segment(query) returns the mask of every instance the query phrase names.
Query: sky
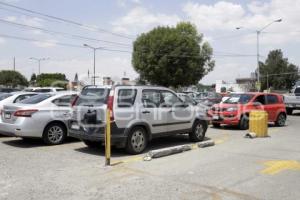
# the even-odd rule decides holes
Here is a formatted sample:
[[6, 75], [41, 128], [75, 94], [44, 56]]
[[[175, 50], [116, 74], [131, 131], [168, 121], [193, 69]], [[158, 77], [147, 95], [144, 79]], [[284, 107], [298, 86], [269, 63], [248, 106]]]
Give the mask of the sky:
[[[300, 60], [299, 52], [300, 42], [300, 0], [251, 0], [220, 1], [212, 0], [150, 0], [32, 0], [0, 0], [0, 70], [13, 69], [13, 57], [16, 57], [16, 69], [29, 78], [32, 73], [38, 73], [38, 63], [30, 57], [41, 58], [50, 58], [41, 62], [41, 73], [65, 73], [68, 79], [72, 80], [76, 73], [83, 78], [93, 70], [93, 50], [83, 47], [83, 43], [100, 48], [96, 53], [96, 76], [109, 76], [117, 80], [125, 75], [132, 79], [138, 77], [131, 64], [132, 43], [137, 36], [157, 26], [173, 26], [182, 21], [189, 21], [197, 27], [198, 32], [204, 34], [204, 40], [209, 42], [214, 51], [215, 69], [203, 78], [200, 82], [204, 84], [211, 84], [219, 80], [234, 82], [236, 78], [249, 77], [256, 67], [256, 32], [276, 19], [282, 19], [281, 23], [274, 23], [265, 29], [260, 36], [260, 60], [264, 62], [270, 50], [281, 49], [289, 61], [299, 66]], [[68, 22], [39, 15], [30, 11], [34, 11], [59, 18], [69, 20]], [[27, 9], [30, 12], [1, 4], [1, 2]], [[241, 27], [238, 31], [235, 27]]]

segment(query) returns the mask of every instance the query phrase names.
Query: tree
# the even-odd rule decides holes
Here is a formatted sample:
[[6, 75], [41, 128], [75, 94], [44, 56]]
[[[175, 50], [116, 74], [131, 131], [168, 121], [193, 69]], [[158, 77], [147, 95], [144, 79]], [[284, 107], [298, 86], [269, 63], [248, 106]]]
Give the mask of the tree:
[[3, 85], [7, 87], [27, 86], [28, 86], [28, 82], [26, 78], [20, 73], [18, 71], [8, 70], [3, 70], [1, 71], [0, 72], [0, 85]]
[[187, 86], [196, 84], [209, 72], [213, 70], [214, 66], [214, 62], [212, 59], [212, 53], [213, 51], [208, 42], [203, 42], [203, 35], [198, 33], [195, 27], [189, 23], [183, 22], [174, 27], [158, 27], [147, 33], [145, 33], [138, 37], [134, 43], [132, 58], [132, 63], [134, 68], [139, 74], [141, 79], [149, 82], [152, 84], [156, 84], [169, 87], [170, 86], [177, 88], [181, 86]]
[[273, 50], [269, 52], [268, 56], [265, 62], [260, 62], [260, 74], [261, 78], [262, 88], [263, 89], [271, 88], [279, 90], [289, 90], [294, 86], [296, 82], [299, 78], [298, 71], [299, 73], [299, 68], [295, 65], [288, 62], [288, 59], [283, 57], [283, 52], [279, 49], [275, 50]]
[[30, 84], [33, 85], [35, 84], [37, 78], [35, 73], [34, 72], [31, 76], [30, 80]]
[[37, 85], [41, 87], [45, 87], [49, 86], [56, 87], [66, 87], [67, 82], [68, 84], [68, 79], [67, 81], [65, 74], [59, 73], [43, 73], [37, 76]]

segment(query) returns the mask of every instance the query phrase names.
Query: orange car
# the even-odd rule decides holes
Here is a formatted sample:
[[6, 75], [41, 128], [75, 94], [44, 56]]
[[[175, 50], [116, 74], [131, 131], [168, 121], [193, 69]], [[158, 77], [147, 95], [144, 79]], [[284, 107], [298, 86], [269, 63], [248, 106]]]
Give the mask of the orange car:
[[249, 115], [250, 111], [255, 110], [265, 110], [268, 114], [269, 122], [274, 122], [278, 126], [284, 126], [286, 121], [286, 110], [282, 95], [271, 93], [242, 93], [240, 94], [232, 94], [228, 99], [221, 103], [214, 105], [208, 112], [209, 116], [211, 117], [213, 126], [218, 127], [222, 124], [239, 126], [238, 127], [244, 130], [248, 129], [249, 125]]

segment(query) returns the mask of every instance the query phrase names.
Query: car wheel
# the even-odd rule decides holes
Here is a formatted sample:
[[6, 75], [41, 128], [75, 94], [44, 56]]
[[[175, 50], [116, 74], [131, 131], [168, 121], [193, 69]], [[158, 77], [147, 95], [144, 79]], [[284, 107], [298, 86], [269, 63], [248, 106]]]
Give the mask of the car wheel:
[[222, 125], [218, 123], [212, 123], [213, 127], [218, 128]]
[[63, 143], [65, 139], [67, 134], [67, 130], [66, 127], [59, 123], [50, 123], [45, 129], [43, 135], [43, 139], [45, 143], [51, 145], [55, 145]]
[[249, 129], [249, 120], [247, 116], [242, 116], [239, 123], [239, 127], [241, 130], [245, 130]]
[[98, 148], [102, 147], [101, 142], [90, 141], [88, 140], [83, 140], [84, 144], [90, 148]]
[[194, 142], [196, 142], [203, 141], [205, 137], [206, 129], [207, 131], [207, 126], [206, 122], [198, 120], [198, 121], [195, 122], [193, 126], [192, 131], [189, 135], [190, 140]]
[[141, 127], [134, 127], [130, 132], [128, 136], [126, 148], [126, 151], [131, 154], [137, 154], [142, 153], [145, 149], [147, 145], [148, 141], [145, 129]]
[[293, 109], [291, 108], [286, 108], [286, 111], [288, 115], [292, 115], [293, 113]]
[[284, 113], [280, 113], [277, 118], [276, 123], [275, 121], [275, 125], [280, 127], [285, 126], [286, 121], [286, 117]]

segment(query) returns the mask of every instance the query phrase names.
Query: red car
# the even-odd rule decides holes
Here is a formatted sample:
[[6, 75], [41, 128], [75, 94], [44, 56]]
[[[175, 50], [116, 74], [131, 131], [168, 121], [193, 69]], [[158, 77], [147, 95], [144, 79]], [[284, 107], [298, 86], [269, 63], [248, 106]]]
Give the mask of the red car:
[[209, 115], [212, 119], [212, 123], [214, 127], [218, 127], [222, 124], [239, 126], [238, 127], [244, 130], [248, 129], [249, 125], [249, 115], [250, 111], [255, 110], [265, 110], [268, 114], [269, 122], [274, 122], [278, 126], [284, 126], [286, 121], [286, 110], [282, 95], [271, 93], [242, 93], [240, 94], [233, 94], [227, 99], [223, 102], [219, 104], [215, 104], [208, 112]]

